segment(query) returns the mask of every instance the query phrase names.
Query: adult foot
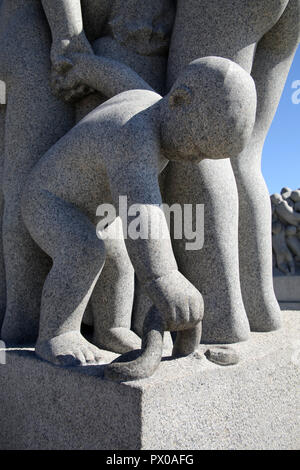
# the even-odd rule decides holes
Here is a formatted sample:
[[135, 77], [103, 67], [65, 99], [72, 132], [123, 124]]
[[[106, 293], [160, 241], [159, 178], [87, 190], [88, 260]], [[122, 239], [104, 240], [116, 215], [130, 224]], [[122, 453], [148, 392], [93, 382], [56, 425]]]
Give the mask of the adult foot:
[[281, 325], [281, 311], [277, 300], [274, 295], [270, 295], [267, 299], [262, 298], [258, 296], [250, 302], [249, 300], [245, 302], [245, 306], [247, 315], [249, 320], [251, 331], [256, 332], [269, 332], [274, 331], [280, 329]]

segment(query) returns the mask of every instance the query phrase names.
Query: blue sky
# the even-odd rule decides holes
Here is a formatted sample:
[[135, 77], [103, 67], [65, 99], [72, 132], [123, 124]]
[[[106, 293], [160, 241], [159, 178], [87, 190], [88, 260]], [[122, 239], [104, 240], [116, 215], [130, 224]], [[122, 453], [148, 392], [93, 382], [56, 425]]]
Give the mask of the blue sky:
[[[300, 92], [292, 88], [292, 84], [296, 81], [299, 81], [298, 86], [300, 90], [300, 48], [299, 46], [287, 80], [283, 95], [264, 147], [262, 163], [262, 170], [269, 189], [269, 193], [280, 192], [282, 187], [287, 186], [293, 189], [300, 188]], [[292, 99], [293, 93], [299, 104], [293, 104]]]

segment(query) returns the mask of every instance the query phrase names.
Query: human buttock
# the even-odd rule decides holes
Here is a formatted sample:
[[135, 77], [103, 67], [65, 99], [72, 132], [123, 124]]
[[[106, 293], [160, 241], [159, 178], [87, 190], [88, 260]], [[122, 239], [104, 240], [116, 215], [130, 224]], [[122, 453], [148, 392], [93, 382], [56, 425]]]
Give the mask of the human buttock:
[[238, 62], [247, 69], [251, 67], [251, 61], [255, 52], [255, 45], [278, 21], [288, 4], [290, 0], [225, 0], [221, 2], [217, 0], [178, 0], [175, 27], [170, 54], [173, 62], [178, 62], [174, 67], [179, 68], [198, 57], [214, 55], [230, 58]]

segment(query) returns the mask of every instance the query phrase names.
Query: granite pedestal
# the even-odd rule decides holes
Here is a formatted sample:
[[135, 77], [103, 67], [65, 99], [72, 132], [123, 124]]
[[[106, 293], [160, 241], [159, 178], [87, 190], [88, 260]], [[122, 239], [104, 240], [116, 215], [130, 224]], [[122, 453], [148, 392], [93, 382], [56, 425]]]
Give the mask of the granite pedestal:
[[283, 310], [287, 309], [292, 310], [300, 310], [300, 271], [298, 268], [295, 275], [287, 275], [279, 273], [276, 269], [276, 271], [273, 278], [275, 294], [280, 305]]
[[[240, 357], [239, 365], [222, 367], [208, 361], [202, 354], [176, 360], [165, 357], [159, 369], [152, 378], [130, 383], [115, 383], [101, 379], [103, 365], [95, 368], [87, 367], [78, 370], [57, 368], [36, 358], [32, 349], [20, 349], [1, 351], [0, 360], [7, 363], [0, 365], [0, 449], [105, 449], [109, 450], [134, 449], [296, 449], [300, 447], [298, 414], [299, 408], [296, 392], [299, 382], [300, 344], [299, 339], [300, 316], [298, 312], [283, 312], [283, 329], [270, 333], [252, 333], [250, 341], [233, 345]], [[104, 351], [105, 360], [111, 360], [116, 355]], [[206, 348], [201, 346], [201, 353]]]

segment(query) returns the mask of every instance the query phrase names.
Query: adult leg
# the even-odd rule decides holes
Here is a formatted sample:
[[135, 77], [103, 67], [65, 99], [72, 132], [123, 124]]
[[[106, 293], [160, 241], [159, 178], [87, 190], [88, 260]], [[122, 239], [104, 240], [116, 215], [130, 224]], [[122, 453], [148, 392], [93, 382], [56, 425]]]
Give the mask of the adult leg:
[[169, 204], [177, 203], [184, 204], [192, 204], [195, 211], [196, 204], [204, 204], [204, 244], [202, 249], [192, 250], [186, 250], [185, 245], [189, 241], [184, 236], [182, 240], [173, 240], [173, 247], [180, 271], [202, 294], [204, 299], [205, 312], [203, 320], [202, 343], [232, 343], [245, 340], [249, 337], [249, 326], [244, 307], [240, 288], [238, 254], [238, 199], [235, 181], [229, 159], [214, 161], [205, 159], [198, 165], [174, 163], [169, 164], [167, 176], [165, 182], [165, 201]]
[[86, 363], [98, 361], [100, 357], [99, 349], [87, 342], [80, 333], [82, 318], [89, 299], [103, 267], [105, 258], [105, 249], [103, 241], [97, 238], [94, 226], [88, 218], [75, 207], [47, 191], [27, 187], [22, 203], [22, 209], [24, 220], [33, 238], [38, 244], [53, 259], [53, 266], [44, 284], [41, 307], [39, 335], [36, 347], [37, 355], [55, 364], [62, 365], [81, 365]]
[[21, 343], [34, 341], [37, 337], [42, 287], [49, 267], [49, 261], [33, 241], [25, 228], [21, 217], [20, 198], [26, 177], [30, 170], [39, 159], [73, 124], [73, 114], [70, 108], [58, 100], [52, 95], [49, 84], [50, 68], [50, 33], [39, 2], [29, 2], [27, 7], [20, 10], [19, 23], [7, 31], [6, 42], [9, 46], [7, 52], [7, 105], [5, 147], [4, 181], [5, 208], [3, 226], [4, 251], [7, 287], [7, 308], [2, 330], [2, 338], [8, 343]]
[[239, 196], [239, 251], [241, 284], [243, 299], [252, 331], [270, 331], [280, 328], [280, 309], [274, 293], [272, 273], [271, 213], [268, 190], [261, 172], [261, 156], [264, 142], [278, 105], [299, 39], [300, 9], [299, 0], [291, 0], [280, 20], [262, 39], [259, 43], [256, 52], [252, 72], [256, 85], [258, 97], [257, 119], [253, 134], [248, 146], [237, 159], [232, 159], [232, 166], [235, 174]]

